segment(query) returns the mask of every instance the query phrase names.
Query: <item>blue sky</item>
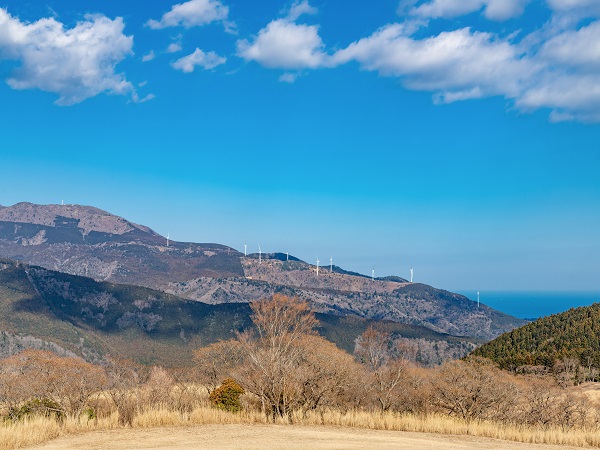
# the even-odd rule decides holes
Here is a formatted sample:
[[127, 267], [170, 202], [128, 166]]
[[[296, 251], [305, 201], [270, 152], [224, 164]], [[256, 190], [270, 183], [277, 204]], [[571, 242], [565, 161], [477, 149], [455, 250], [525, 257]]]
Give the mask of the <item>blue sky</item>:
[[541, 289], [600, 291], [600, 8], [594, 0], [448, 0], [363, 2], [338, 0], [237, 2], [224, 0], [160, 1], [3, 1], [0, 5], [0, 134], [0, 205], [19, 202], [91, 204], [146, 225], [177, 240], [224, 243], [238, 249], [286, 251], [311, 262], [319, 258], [362, 273], [408, 276], [411, 265], [415, 267], [415, 280], [452, 290]]

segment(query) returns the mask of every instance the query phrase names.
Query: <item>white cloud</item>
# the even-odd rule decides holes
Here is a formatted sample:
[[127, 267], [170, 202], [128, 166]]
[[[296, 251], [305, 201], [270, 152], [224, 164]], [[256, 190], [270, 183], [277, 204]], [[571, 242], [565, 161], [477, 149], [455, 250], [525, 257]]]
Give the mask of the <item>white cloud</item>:
[[429, 2], [415, 7], [411, 10], [411, 14], [428, 18], [437, 18], [441, 17], [446, 18], [452, 18], [471, 13], [482, 9], [484, 4], [484, 0], [433, 0]]
[[180, 43], [178, 42], [169, 44], [166, 50], [167, 53], [176, 53], [182, 51], [182, 47]]
[[403, 24], [387, 25], [370, 36], [359, 40], [334, 54], [329, 61], [330, 66], [357, 61], [363, 70], [376, 71], [382, 76], [397, 77], [407, 89], [432, 92], [435, 103], [444, 103], [495, 96], [505, 97], [523, 112], [549, 108], [551, 121], [575, 120], [586, 122], [600, 122], [600, 20], [576, 30], [554, 31], [554, 35], [542, 41], [523, 39], [518, 45], [489, 33], [473, 31], [467, 28], [446, 32], [420, 39], [413, 38], [411, 29]]
[[173, 68], [180, 70], [186, 73], [190, 73], [194, 71], [196, 67], [201, 67], [208, 70], [218, 66], [226, 62], [226, 58], [222, 57], [211, 51], [211, 52], [206, 53], [198, 48], [196, 48], [195, 52], [179, 59], [171, 64]]
[[583, 12], [598, 14], [600, 13], [600, 3], [596, 0], [547, 0], [548, 5], [554, 10], [559, 11], [568, 11], [577, 10]]
[[0, 8], [0, 59], [9, 59], [18, 61], [21, 65], [12, 72], [7, 81], [13, 89], [38, 89], [56, 94], [60, 97], [54, 102], [59, 105], [71, 105], [102, 93], [133, 95], [135, 91], [131, 83], [127, 81], [124, 75], [115, 73], [115, 66], [132, 53], [133, 37], [123, 34], [124, 24], [121, 18], [112, 19], [99, 15], [88, 15], [72, 29], [65, 29], [62, 23], [53, 18], [42, 19], [32, 23], [25, 23], [9, 15], [6, 10]]
[[153, 29], [160, 29], [168, 27], [182, 26], [188, 28], [206, 25], [213, 22], [224, 22], [227, 28], [230, 24], [226, 23], [229, 11], [229, 8], [217, 0], [191, 0], [184, 3], [174, 5], [170, 11], [164, 14], [159, 21], [155, 20], [150, 20], [145, 24]]
[[132, 96], [132, 102], [135, 103], [145, 103], [152, 100], [156, 98], [154, 94], [149, 94], [142, 98], [139, 97], [137, 93], [134, 92]]
[[543, 44], [539, 53], [542, 58], [555, 64], [571, 66], [576, 66], [583, 69], [600, 71], [600, 22], [596, 21], [578, 30], [567, 30], [553, 37]]
[[501, 21], [520, 16], [523, 12], [525, 6], [531, 0], [431, 0], [431, 1], [421, 4], [410, 9], [409, 13], [413, 15], [425, 18], [452, 18], [483, 10], [486, 17], [492, 20]]
[[525, 110], [534, 110], [542, 108], [551, 109], [551, 119], [556, 121], [563, 120], [577, 120], [585, 122], [600, 122], [600, 22], [596, 21], [578, 30], [567, 30], [559, 33], [543, 43], [535, 57], [539, 64], [544, 66], [543, 72], [516, 101], [517, 106]]
[[309, 4], [308, 0], [304, 0], [302, 1], [297, 1], [293, 4], [288, 13], [287, 19], [291, 21], [296, 21], [300, 17], [305, 14], [313, 15], [318, 13], [317, 8], [313, 7]]
[[521, 90], [521, 85], [534, 70], [535, 66], [521, 56], [515, 46], [488, 33], [474, 32], [467, 28], [444, 33], [420, 40], [412, 38], [402, 24], [392, 24], [381, 29], [369, 37], [361, 39], [333, 55], [332, 60], [334, 64], [342, 64], [351, 61], [358, 61], [364, 70], [377, 71], [383, 76], [391, 76], [400, 77], [406, 87], [416, 90], [433, 91], [438, 101], [449, 102], [461, 99], [503, 95], [511, 98], [517, 96]]
[[551, 120], [558, 121], [576, 120], [584, 122], [600, 122], [600, 78], [598, 74], [590, 75], [579, 75], [561, 74], [557, 76], [549, 72], [533, 87], [525, 92], [516, 102], [517, 106], [524, 110], [536, 110], [542, 108], [547, 108], [551, 110]]
[[279, 81], [285, 83], [292, 84], [295, 82], [299, 75], [294, 73], [286, 72], [287, 73], [283, 73], [279, 78]]
[[238, 40], [237, 45], [237, 55], [248, 61], [255, 61], [268, 68], [298, 69], [307, 68], [317, 68], [323, 65], [327, 57], [323, 51], [324, 45], [318, 33], [318, 27], [313, 25], [297, 24], [286, 19], [279, 19], [271, 22], [264, 28], [260, 30], [258, 35], [251, 43], [247, 40]]
[[527, 4], [531, 0], [487, 0], [487, 5], [484, 14], [489, 20], [502, 21], [517, 17], [522, 15]]
[[152, 50], [142, 57], [142, 62], [148, 62], [154, 60], [156, 56], [154, 51]]

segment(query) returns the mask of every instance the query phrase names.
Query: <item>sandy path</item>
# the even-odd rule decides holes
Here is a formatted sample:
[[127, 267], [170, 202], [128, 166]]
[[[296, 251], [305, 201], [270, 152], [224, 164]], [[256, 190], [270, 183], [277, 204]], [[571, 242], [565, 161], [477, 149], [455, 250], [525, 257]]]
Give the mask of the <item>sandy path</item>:
[[206, 426], [116, 430], [95, 432], [61, 438], [40, 446], [29, 448], [41, 450], [108, 450], [167, 449], [180, 450], [203, 449], [283, 449], [287, 450], [304, 449], [392, 449], [448, 450], [470, 449], [493, 450], [554, 450], [573, 447], [563, 447], [515, 443], [490, 439], [465, 436], [448, 436], [431, 434], [330, 427], [323, 426], [318, 427], [251, 425], [204, 425]]

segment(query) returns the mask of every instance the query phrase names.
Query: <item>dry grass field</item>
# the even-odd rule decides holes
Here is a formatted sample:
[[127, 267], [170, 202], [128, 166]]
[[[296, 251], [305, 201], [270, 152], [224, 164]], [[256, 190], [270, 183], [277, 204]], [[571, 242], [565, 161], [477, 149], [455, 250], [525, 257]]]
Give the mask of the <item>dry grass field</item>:
[[209, 408], [199, 408], [186, 415], [164, 410], [150, 410], [135, 417], [131, 427], [119, 425], [116, 415], [102, 419], [89, 421], [69, 419], [60, 424], [53, 420], [40, 417], [0, 427], [0, 450], [11, 450], [21, 448], [58, 449], [171, 449], [214, 448], [218, 449], [241, 448], [329, 449], [346, 448], [495, 449], [550, 449], [563, 448], [600, 447], [600, 437], [596, 431], [573, 430], [568, 431], [557, 428], [537, 429], [511, 427], [495, 423], [477, 422], [469, 423], [444, 416], [434, 415], [421, 417], [388, 413], [349, 412], [345, 414], [331, 412], [294, 418], [294, 425], [282, 423], [269, 424], [263, 414], [247, 412], [234, 414]]
[[388, 449], [455, 450], [463, 449], [512, 450], [557, 450], [557, 446], [517, 443], [470, 436], [439, 435], [424, 433], [371, 430], [324, 426], [240, 425], [211, 425], [187, 427], [166, 427], [147, 429], [125, 429], [93, 432], [61, 438], [31, 449], [44, 450], [121, 450], [156, 449], [186, 450], [203, 448], [218, 449], [284, 449], [288, 450], [303, 449], [365, 449], [369, 448]]

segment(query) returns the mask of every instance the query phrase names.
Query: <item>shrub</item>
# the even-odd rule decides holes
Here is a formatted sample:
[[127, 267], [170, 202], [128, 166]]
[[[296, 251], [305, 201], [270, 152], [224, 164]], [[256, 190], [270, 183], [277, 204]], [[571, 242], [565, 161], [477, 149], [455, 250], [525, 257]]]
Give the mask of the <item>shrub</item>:
[[65, 417], [65, 413], [62, 409], [59, 404], [48, 398], [33, 398], [20, 405], [9, 408], [7, 416], [7, 419], [12, 420], [22, 420], [37, 415], [47, 417], [53, 417], [59, 420], [63, 420]]
[[241, 407], [240, 400], [240, 396], [245, 393], [244, 389], [234, 380], [230, 378], [224, 380], [222, 384], [210, 394], [209, 398], [213, 405], [220, 409], [232, 412], [240, 411]]

